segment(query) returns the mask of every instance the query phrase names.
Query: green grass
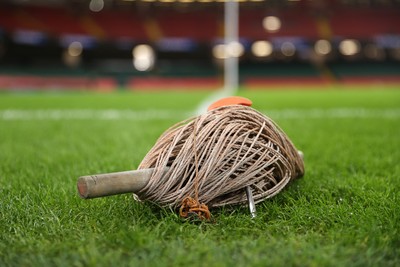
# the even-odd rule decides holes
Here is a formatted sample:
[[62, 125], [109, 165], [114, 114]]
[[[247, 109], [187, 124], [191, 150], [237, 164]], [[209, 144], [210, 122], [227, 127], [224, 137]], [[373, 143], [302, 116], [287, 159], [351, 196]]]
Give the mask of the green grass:
[[[172, 124], [181, 120], [207, 96], [208, 92], [130, 93], [100, 94], [0, 94], [0, 115], [3, 110], [50, 110], [115, 109], [140, 111], [155, 109], [175, 111], [176, 116], [138, 120], [123, 117], [113, 120], [89, 119], [6, 119], [0, 117], [0, 266], [400, 266], [400, 92], [399, 88], [384, 90], [369, 87], [368, 91], [348, 88], [336, 88], [328, 90], [286, 90], [250, 91], [242, 90], [240, 94], [252, 98], [255, 108], [271, 113], [276, 121], [305, 154], [306, 174], [304, 178], [296, 181], [274, 198], [257, 205], [258, 217], [251, 219], [245, 206], [212, 210], [214, 222], [198, 224], [182, 221], [175, 212], [147, 203], [136, 203], [130, 194], [91, 200], [80, 200], [75, 188], [78, 175], [134, 169], [162, 132]], [[329, 111], [337, 108], [370, 111], [366, 116], [294, 117], [278, 115], [285, 111], [305, 112], [314, 110]], [[393, 116], [379, 116], [387, 111]]]

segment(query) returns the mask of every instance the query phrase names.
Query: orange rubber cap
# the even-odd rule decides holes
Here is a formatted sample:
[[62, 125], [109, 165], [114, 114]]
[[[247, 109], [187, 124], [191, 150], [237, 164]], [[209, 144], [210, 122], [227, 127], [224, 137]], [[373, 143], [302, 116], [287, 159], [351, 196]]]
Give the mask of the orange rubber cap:
[[234, 105], [239, 105], [250, 106], [252, 105], [252, 101], [246, 98], [237, 96], [233, 96], [224, 98], [218, 100], [210, 105], [207, 110], [208, 111], [221, 107], [225, 106]]

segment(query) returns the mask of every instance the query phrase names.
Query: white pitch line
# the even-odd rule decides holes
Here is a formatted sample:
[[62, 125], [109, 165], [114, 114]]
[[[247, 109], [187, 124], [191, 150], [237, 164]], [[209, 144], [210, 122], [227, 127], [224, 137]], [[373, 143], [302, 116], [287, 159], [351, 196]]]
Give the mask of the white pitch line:
[[190, 113], [186, 111], [166, 110], [142, 110], [138, 111], [132, 110], [104, 109], [106, 110], [86, 109], [68, 109], [64, 110], [60, 109], [36, 110], [9, 109], [0, 111], [0, 120], [124, 120], [122, 119], [140, 121], [152, 120], [176, 119], [186, 118]]
[[221, 89], [210, 95], [202, 102], [201, 102], [197, 108], [196, 107], [195, 115], [200, 115], [207, 111], [208, 107], [213, 103], [222, 98], [223, 98], [234, 95], [234, 89], [232, 89], [228, 87]]
[[[166, 120], [170, 119], [177, 120], [188, 118], [193, 115], [193, 112], [186, 110], [181, 111], [173, 110], [142, 110], [138, 111], [132, 110], [104, 109], [99, 110], [93, 109], [68, 109], [64, 110], [60, 109], [24, 110], [26, 109], [9, 109], [5, 110], [0, 110], [0, 120], [5, 121], [34, 120], [132, 120], [136, 121], [157, 120]], [[330, 109], [292, 109], [270, 110], [261, 110], [261, 112], [274, 119], [309, 119], [332, 118], [340, 119], [353, 118], [371, 118], [394, 119], [400, 118], [400, 108], [376, 109], [354, 108], [334, 108]]]
[[261, 112], [272, 118], [277, 119], [300, 119], [304, 118], [308, 119], [331, 118], [344, 118], [342, 119], [351, 118], [376, 118], [393, 119], [400, 118], [400, 108], [384, 109], [377, 109], [355, 108], [332, 108], [330, 109], [294, 109], [272, 110], [261, 110]]

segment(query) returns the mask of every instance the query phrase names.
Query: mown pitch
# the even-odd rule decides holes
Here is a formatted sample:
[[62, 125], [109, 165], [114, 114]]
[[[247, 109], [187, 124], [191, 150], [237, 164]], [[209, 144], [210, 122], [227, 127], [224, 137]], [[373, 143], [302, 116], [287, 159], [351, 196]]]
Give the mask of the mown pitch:
[[78, 175], [134, 169], [162, 132], [174, 123], [191, 116], [198, 105], [209, 93], [205, 92], [124, 93], [106, 94], [73, 93], [0, 94], [0, 266], [399, 266], [400, 259], [400, 88], [383, 89], [370, 87], [366, 90], [346, 87], [316, 90], [277, 90], [253, 91], [243, 90], [239, 93], [254, 100], [253, 107], [272, 117], [289, 136], [297, 147], [305, 153], [306, 175], [275, 197], [257, 206], [258, 216], [252, 220], [246, 207], [229, 207], [212, 211], [214, 223], [191, 223], [183, 221], [172, 210], [159, 208], [152, 203], [136, 203], [129, 194], [102, 199], [83, 200], [78, 197], [75, 186]]

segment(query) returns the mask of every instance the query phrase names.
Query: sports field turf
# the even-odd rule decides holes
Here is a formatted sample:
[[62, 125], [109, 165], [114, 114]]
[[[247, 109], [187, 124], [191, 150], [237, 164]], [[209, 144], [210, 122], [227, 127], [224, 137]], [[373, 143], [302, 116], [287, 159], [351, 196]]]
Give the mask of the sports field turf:
[[239, 94], [252, 98], [255, 108], [272, 117], [290, 137], [298, 149], [305, 152], [306, 175], [273, 198], [257, 205], [258, 217], [251, 219], [246, 207], [229, 207], [212, 211], [213, 223], [192, 223], [181, 220], [175, 212], [147, 203], [136, 203], [130, 194], [84, 201], [77, 196], [76, 181], [80, 175], [135, 169], [161, 133], [172, 124], [189, 116], [209, 92], [124, 93], [102, 94], [74, 93], [0, 94], [0, 266], [400, 266], [400, 87], [387, 89], [368, 87], [367, 91], [359, 88], [340, 87], [327, 90], [280, 90], [250, 91], [242, 90]]

